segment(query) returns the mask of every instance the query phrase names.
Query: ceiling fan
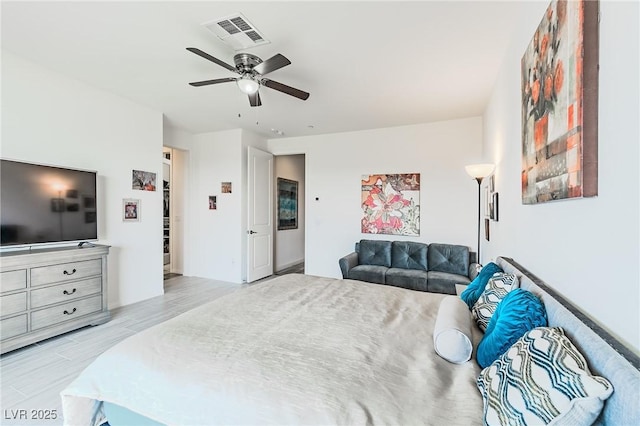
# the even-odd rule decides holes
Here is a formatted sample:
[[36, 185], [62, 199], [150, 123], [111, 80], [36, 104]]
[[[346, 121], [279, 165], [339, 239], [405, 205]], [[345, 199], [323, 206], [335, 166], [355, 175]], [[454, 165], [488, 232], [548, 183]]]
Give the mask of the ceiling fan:
[[284, 67], [292, 63], [287, 58], [280, 54], [277, 54], [265, 61], [254, 55], [247, 53], [239, 53], [234, 56], [235, 67], [228, 64], [196, 48], [190, 47], [186, 49], [230, 71], [240, 74], [237, 78], [229, 77], [188, 83], [195, 87], [228, 82], [236, 82], [241, 91], [247, 94], [252, 107], [260, 106], [262, 104], [258, 90], [260, 86], [264, 86], [303, 100], [309, 99], [310, 94], [301, 90], [286, 85], [264, 77], [264, 75]]

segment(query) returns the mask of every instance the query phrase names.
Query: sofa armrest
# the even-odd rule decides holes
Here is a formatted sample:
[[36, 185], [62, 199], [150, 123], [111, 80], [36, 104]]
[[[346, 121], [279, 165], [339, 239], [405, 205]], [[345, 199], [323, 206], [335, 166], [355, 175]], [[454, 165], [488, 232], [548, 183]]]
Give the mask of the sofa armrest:
[[472, 282], [478, 274], [482, 266], [480, 264], [476, 263], [472, 263], [469, 265], [468, 276]]
[[342, 274], [343, 278], [347, 278], [349, 270], [358, 265], [358, 252], [353, 252], [339, 259], [339, 264]]
[[459, 296], [466, 290], [467, 286], [467, 284], [455, 284], [456, 295]]

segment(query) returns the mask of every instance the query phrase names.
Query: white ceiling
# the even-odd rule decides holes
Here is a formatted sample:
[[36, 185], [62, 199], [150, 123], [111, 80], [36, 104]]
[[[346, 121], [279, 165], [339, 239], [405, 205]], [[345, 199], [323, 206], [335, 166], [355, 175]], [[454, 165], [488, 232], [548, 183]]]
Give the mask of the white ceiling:
[[[273, 138], [272, 128], [282, 130], [287, 137], [388, 127], [481, 115], [486, 105], [513, 30], [522, 11], [519, 2], [445, 1], [308, 2], [238, 1], [92, 2], [9, 2], [2, 0], [2, 48], [56, 71], [163, 113], [170, 123], [194, 134], [242, 127]], [[188, 51], [185, 47], [196, 47], [232, 65], [234, 51], [200, 24], [237, 12], [242, 13], [272, 43], [245, 50], [265, 60], [277, 53], [285, 55], [293, 64], [267, 75], [271, 79], [310, 92], [310, 99], [303, 101], [267, 88], [260, 89], [263, 106], [252, 108], [234, 83], [197, 87], [188, 86], [188, 82], [238, 76]]]

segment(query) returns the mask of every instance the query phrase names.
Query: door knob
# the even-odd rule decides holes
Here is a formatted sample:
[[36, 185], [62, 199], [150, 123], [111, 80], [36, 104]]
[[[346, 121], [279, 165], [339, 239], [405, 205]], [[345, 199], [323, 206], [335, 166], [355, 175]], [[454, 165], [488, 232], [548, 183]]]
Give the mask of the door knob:
[[258, 232], [252, 231], [254, 230], [249, 230], [248, 233], [251, 234], [255, 234]]

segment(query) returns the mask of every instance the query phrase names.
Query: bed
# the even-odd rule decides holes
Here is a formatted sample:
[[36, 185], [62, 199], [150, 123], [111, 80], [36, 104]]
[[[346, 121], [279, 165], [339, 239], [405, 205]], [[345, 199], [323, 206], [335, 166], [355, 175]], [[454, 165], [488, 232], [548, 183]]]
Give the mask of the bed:
[[[68, 425], [99, 425], [108, 420], [111, 426], [117, 426], [116, 418], [137, 419], [128, 423], [191, 425], [240, 424], [376, 424], [467, 425], [482, 424], [483, 401], [476, 382], [481, 369], [475, 361], [453, 364], [439, 357], [434, 351], [433, 332], [440, 303], [446, 295], [420, 292], [365, 282], [292, 274], [251, 286], [195, 309], [129, 338], [102, 354], [62, 392], [64, 422]], [[593, 370], [609, 379], [616, 390], [606, 404], [598, 422], [605, 424], [639, 424], [640, 376], [638, 358], [609, 336], [602, 338], [596, 325], [570, 312], [576, 310], [514, 261], [499, 257], [499, 264], [521, 276], [521, 286], [528, 287], [543, 299], [553, 325], [565, 326], [569, 335], [585, 354]], [[471, 335], [475, 347], [483, 335], [475, 326]]]

